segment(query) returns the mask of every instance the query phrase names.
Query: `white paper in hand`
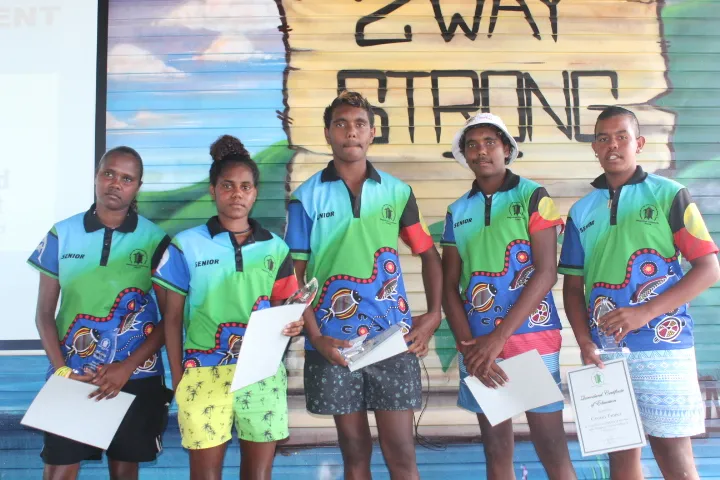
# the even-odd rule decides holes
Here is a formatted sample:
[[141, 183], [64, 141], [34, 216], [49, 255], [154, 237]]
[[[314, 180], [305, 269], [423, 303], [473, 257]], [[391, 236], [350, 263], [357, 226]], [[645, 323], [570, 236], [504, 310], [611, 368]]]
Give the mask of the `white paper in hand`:
[[[22, 425], [45, 431], [89, 445], [106, 450], [109, 446], [122, 421], [136, 396], [121, 391], [115, 398], [97, 401], [87, 396], [98, 388], [97, 386], [58, 376], [51, 376], [35, 398], [21, 421]], [[80, 421], [72, 412], [81, 411], [84, 417], [92, 421]]]
[[231, 391], [235, 391], [274, 375], [277, 371], [290, 338], [281, 333], [286, 325], [300, 319], [306, 307], [306, 304], [291, 304], [254, 311], [250, 316], [238, 357], [237, 364], [232, 382]]
[[498, 363], [510, 379], [505, 385], [496, 389], [488, 388], [473, 376], [465, 377], [465, 382], [486, 416], [490, 424], [494, 426], [508, 419], [534, 408], [544, 406], [554, 402], [563, 401], [564, 397], [536, 349]]

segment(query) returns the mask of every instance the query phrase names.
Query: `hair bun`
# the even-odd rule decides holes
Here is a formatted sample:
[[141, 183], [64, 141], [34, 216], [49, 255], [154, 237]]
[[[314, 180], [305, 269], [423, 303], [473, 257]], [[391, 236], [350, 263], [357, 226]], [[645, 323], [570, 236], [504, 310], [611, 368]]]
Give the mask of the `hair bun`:
[[249, 154], [240, 140], [234, 136], [228, 135], [223, 135], [216, 140], [210, 147], [210, 154], [214, 162], [215, 161], [219, 161], [229, 155], [235, 155], [248, 156]]

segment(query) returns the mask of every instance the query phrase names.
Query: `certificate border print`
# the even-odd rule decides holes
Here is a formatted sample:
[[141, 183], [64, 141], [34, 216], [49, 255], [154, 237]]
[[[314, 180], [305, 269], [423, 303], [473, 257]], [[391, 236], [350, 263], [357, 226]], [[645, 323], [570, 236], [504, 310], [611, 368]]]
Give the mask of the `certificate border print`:
[[598, 368], [594, 365], [590, 365], [568, 372], [567, 376], [567, 380], [574, 417], [575, 422], [577, 426], [577, 434], [582, 456], [586, 456], [597, 455], [646, 446], [646, 437], [637, 405], [635, 394], [631, 379], [629, 375], [628, 365], [625, 357], [604, 362], [606, 366], [622, 363], [622, 370], [627, 382], [631, 396], [633, 411], [640, 440], [640, 442], [619, 446], [610, 450], [606, 450], [600, 449], [592, 451], [588, 451], [585, 447], [585, 442], [583, 438], [581, 425], [577, 414], [577, 410], [572, 386], [571, 377], [572, 374], [582, 372], [589, 369]]

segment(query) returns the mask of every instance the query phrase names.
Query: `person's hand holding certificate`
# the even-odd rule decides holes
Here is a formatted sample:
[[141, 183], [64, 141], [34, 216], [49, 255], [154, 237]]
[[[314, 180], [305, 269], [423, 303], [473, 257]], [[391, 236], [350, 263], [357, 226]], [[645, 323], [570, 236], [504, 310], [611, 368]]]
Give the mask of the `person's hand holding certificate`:
[[626, 360], [622, 358], [607, 362], [602, 370], [593, 365], [584, 367], [568, 372], [568, 386], [576, 424], [578, 437], [582, 455], [588, 456], [641, 447], [647, 443], [638, 410]]

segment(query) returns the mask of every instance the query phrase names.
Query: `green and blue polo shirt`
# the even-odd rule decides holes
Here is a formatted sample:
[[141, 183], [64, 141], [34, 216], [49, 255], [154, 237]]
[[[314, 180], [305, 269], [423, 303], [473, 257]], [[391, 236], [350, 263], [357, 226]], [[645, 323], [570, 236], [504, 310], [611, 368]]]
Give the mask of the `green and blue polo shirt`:
[[[104, 226], [98, 218], [93, 205], [87, 212], [76, 215], [55, 224], [28, 259], [28, 263], [42, 273], [58, 280], [61, 288], [60, 306], [56, 319], [58, 336], [67, 366], [80, 371], [91, 362], [101, 335], [106, 331], [118, 329], [117, 348], [114, 361], [123, 361], [144, 342], [159, 321], [158, 307], [151, 291], [152, 284], [151, 277], [170, 241], [169, 237], [151, 221], [130, 211], [121, 225], [114, 230]], [[163, 363], [157, 352], [133, 373], [131, 379], [163, 375]]]
[[[699, 211], [686, 188], [674, 181], [655, 175], [645, 173], [639, 165], [630, 180], [615, 191], [610, 188], [604, 174], [592, 181], [594, 190], [573, 205], [570, 211], [560, 259], [559, 273], [584, 277], [589, 324], [593, 338], [597, 344], [597, 320], [612, 309], [639, 305], [650, 300], [678, 283], [683, 276], [679, 256], [691, 261], [702, 256], [718, 252]], [[632, 351], [681, 349], [693, 346], [693, 321], [686, 304], [651, 320], [642, 327], [627, 334], [622, 343]]]
[[[414, 254], [422, 253], [433, 246], [433, 241], [421, 217], [416, 200], [409, 185], [386, 173], [377, 170], [367, 161], [367, 176], [359, 196], [355, 197], [340, 177], [332, 160], [324, 170], [315, 174], [295, 191], [288, 206], [288, 221], [285, 239], [290, 248], [294, 259], [307, 261], [307, 278], [316, 277], [321, 288], [314, 302], [314, 311], [321, 334], [341, 339], [349, 339], [367, 333], [369, 339], [401, 320], [411, 327], [412, 321], [397, 251], [399, 236], [409, 246]], [[306, 349], [313, 348], [306, 340]]]
[[[462, 269], [460, 282], [461, 294], [473, 337], [488, 335], [502, 322], [519, 297], [535, 270], [530, 240], [530, 235], [538, 231], [549, 228], [562, 228], [563, 223], [554, 203], [544, 188], [507, 170], [506, 176], [499, 190], [492, 195], [485, 195], [475, 180], [471, 189], [450, 206], [447, 213], [441, 245], [445, 247], [456, 247], [462, 260]], [[561, 328], [560, 320], [550, 291], [537, 308], [514, 333], [520, 334]]]
[[228, 365], [236, 363], [251, 312], [271, 307], [271, 300], [283, 300], [291, 296], [298, 288], [288, 246], [278, 237], [265, 229], [254, 219], [248, 220], [253, 232], [239, 245], [234, 235], [222, 226], [217, 217], [212, 217], [207, 223], [181, 232], [175, 237], [161, 260], [153, 279], [155, 283], [186, 297], [184, 321], [185, 336], [184, 347], [184, 368]]

